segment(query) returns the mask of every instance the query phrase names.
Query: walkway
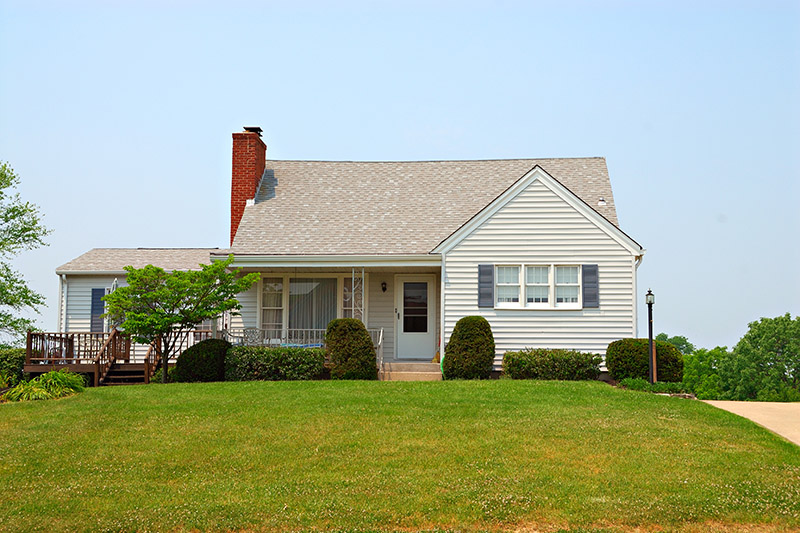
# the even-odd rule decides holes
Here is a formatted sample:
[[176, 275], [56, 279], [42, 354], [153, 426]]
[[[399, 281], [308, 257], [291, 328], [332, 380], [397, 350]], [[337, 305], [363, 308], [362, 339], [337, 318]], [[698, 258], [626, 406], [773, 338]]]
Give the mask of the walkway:
[[789, 403], [767, 402], [720, 401], [705, 400], [705, 403], [747, 418], [760, 425], [782, 436], [788, 440], [800, 446], [800, 402]]

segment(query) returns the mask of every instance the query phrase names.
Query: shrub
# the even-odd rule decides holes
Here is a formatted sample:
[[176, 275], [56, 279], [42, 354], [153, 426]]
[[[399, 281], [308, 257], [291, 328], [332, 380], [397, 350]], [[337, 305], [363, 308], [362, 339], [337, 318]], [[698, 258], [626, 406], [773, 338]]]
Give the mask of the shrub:
[[545, 349], [527, 348], [519, 351], [510, 351], [505, 353], [503, 359], [503, 374], [513, 379], [569, 380], [596, 380], [600, 372], [599, 368], [602, 358], [596, 354], [560, 349]]
[[8, 386], [12, 386], [22, 381], [23, 377], [23, 369], [26, 356], [26, 352], [25, 348], [4, 348], [0, 350], [0, 374], [5, 374], [8, 380]]
[[310, 380], [322, 374], [325, 356], [323, 349], [315, 348], [278, 347], [274, 348], [253, 346], [236, 346], [229, 349], [225, 361], [225, 379], [229, 381], [244, 381], [263, 380], [267, 381], [290, 380]]
[[83, 376], [64, 369], [59, 371], [51, 371], [29, 381], [23, 381], [7, 392], [3, 397], [7, 401], [22, 401], [39, 400], [56, 398], [70, 395], [77, 392], [83, 392], [85, 389], [85, 384]]
[[184, 350], [178, 358], [174, 368], [174, 381], [181, 382], [204, 382], [223, 381], [225, 377], [225, 360], [227, 351], [232, 345], [223, 339], [206, 339]]
[[[163, 373], [159, 368], [150, 379], [150, 383], [164, 383], [163, 378]], [[167, 378], [166, 383], [172, 383], [176, 382], [175, 375], [176, 366], [168, 367]]]
[[326, 352], [331, 364], [331, 379], [356, 379], [373, 380], [377, 379], [377, 369], [375, 348], [371, 338], [363, 323], [357, 319], [349, 318], [333, 319], [328, 325], [325, 336]]
[[[648, 358], [649, 344], [648, 339], [638, 339], [628, 338], [609, 343], [606, 354], [606, 365], [613, 379], [619, 381], [626, 378], [648, 378]], [[657, 381], [672, 382], [682, 381], [683, 369], [683, 357], [679, 350], [671, 344], [661, 341], [654, 340], [656, 348], [656, 359]]]
[[468, 316], [460, 319], [455, 326], [445, 350], [445, 356], [442, 363], [443, 377], [447, 379], [486, 379], [490, 377], [493, 366], [495, 353], [495, 344], [491, 328], [487, 320], [480, 316]]
[[657, 382], [651, 385], [648, 380], [640, 378], [625, 378], [619, 382], [619, 386], [623, 388], [638, 391], [655, 393], [676, 394], [680, 394], [688, 392], [687, 388], [683, 383], [673, 382]]

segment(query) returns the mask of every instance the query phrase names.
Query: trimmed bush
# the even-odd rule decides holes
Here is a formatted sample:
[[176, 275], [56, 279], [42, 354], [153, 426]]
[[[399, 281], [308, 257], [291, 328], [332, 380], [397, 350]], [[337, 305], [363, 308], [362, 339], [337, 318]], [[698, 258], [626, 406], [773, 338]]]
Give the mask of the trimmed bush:
[[6, 348], [0, 350], [0, 374], [4, 374], [8, 380], [8, 385], [12, 386], [22, 381], [23, 377], [23, 369], [26, 356], [26, 352], [25, 348]]
[[325, 336], [326, 352], [331, 364], [331, 379], [377, 380], [377, 365], [375, 348], [371, 338], [365, 326], [360, 320], [351, 318], [333, 319], [328, 325]]
[[[150, 379], [151, 384], [155, 383], [160, 384], [165, 383], [163, 380], [163, 373], [159, 367]], [[175, 375], [175, 371], [177, 367], [173, 366], [168, 368], [167, 377], [166, 383], [176, 383]]]
[[225, 359], [227, 351], [232, 345], [223, 339], [206, 339], [194, 345], [183, 351], [176, 361], [173, 379], [177, 382], [204, 382], [223, 381], [225, 377]]
[[443, 379], [488, 379], [491, 375], [495, 353], [495, 344], [490, 325], [486, 319], [480, 316], [468, 316], [460, 319], [456, 324], [451, 335], [449, 342], [445, 348], [445, 355], [442, 365]]
[[600, 372], [599, 368], [602, 358], [596, 354], [560, 349], [549, 349], [527, 348], [519, 351], [510, 351], [505, 353], [503, 359], [503, 372], [505, 376], [515, 379], [566, 380], [596, 380]]
[[[612, 342], [608, 346], [606, 354], [606, 364], [612, 378], [618, 381], [628, 378], [635, 378], [648, 379], [648, 358], [649, 344], [648, 339], [640, 339], [628, 338]], [[681, 382], [683, 375], [683, 356], [675, 346], [666, 342], [654, 340], [656, 351], [656, 358], [657, 382]]]
[[323, 370], [325, 355], [324, 350], [320, 348], [276, 347], [275, 348], [254, 346], [235, 346], [229, 349], [225, 361], [225, 380], [230, 381], [249, 381], [258, 380], [271, 381], [294, 380], [310, 380], [319, 376]]

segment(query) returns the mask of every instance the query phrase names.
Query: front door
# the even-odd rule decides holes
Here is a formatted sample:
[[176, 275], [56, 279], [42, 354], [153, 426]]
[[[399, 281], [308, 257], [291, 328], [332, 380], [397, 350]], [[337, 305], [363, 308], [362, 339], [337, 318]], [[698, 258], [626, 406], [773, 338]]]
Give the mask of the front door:
[[395, 279], [396, 292], [397, 296], [395, 313], [396, 349], [396, 359], [432, 359], [435, 353], [435, 275], [398, 275]]

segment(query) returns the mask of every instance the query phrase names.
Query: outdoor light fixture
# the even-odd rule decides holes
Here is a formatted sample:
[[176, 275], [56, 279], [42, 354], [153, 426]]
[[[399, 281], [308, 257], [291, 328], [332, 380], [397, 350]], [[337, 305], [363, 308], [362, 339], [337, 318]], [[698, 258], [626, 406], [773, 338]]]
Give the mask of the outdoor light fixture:
[[653, 340], [653, 316], [652, 311], [655, 300], [655, 296], [649, 288], [646, 297], [646, 303], [648, 307], [648, 328], [649, 350], [648, 358], [649, 368], [649, 383], [652, 384], [657, 381], [657, 374], [655, 352]]
[[387, 289], [387, 284], [385, 281], [381, 283], [381, 291], [385, 293]]

